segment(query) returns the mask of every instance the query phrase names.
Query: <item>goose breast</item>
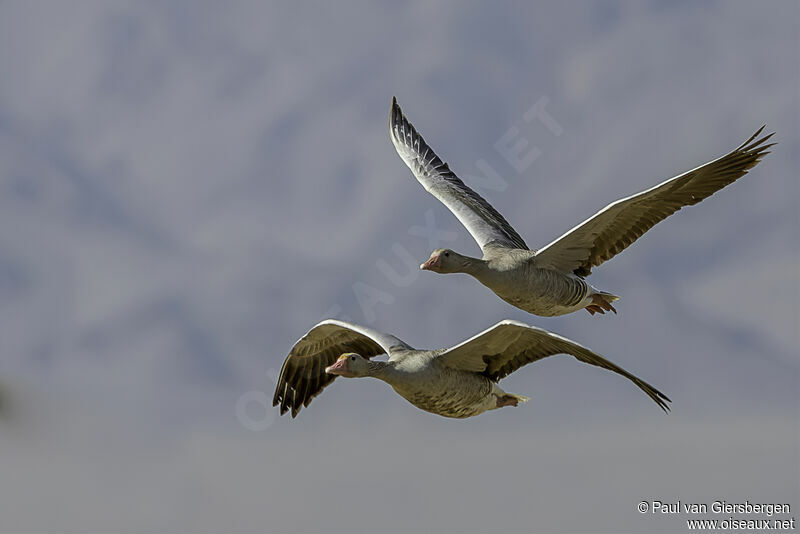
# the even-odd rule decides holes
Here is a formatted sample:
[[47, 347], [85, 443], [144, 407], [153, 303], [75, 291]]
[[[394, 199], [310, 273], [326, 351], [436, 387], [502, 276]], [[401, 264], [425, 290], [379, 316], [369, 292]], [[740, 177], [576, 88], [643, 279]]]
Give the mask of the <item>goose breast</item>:
[[590, 292], [590, 286], [580, 277], [562, 274], [551, 269], [537, 267], [533, 258], [515, 261], [511, 266], [507, 266], [508, 260], [504, 262], [502, 257], [504, 250], [497, 253], [498, 258], [490, 260], [484, 278], [479, 280], [502, 299], [512, 305], [530, 313], [542, 316], [556, 316], [578, 310], [586, 305], [586, 299]]
[[[397, 393], [419, 409], [450, 418], [464, 418], [474, 416], [494, 407], [495, 399], [492, 395], [495, 386], [493, 382], [485, 376], [444, 366], [433, 360], [428, 360], [425, 365], [406, 377], [399, 374], [388, 382]], [[399, 370], [402, 374], [402, 365]]]

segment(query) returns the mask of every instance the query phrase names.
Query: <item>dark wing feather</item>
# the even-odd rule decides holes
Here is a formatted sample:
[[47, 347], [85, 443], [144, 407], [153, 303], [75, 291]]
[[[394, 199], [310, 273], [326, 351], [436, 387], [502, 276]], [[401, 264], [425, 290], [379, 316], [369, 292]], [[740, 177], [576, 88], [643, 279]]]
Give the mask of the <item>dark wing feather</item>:
[[357, 353], [365, 358], [369, 358], [389, 352], [393, 347], [411, 348], [394, 336], [383, 334], [362, 326], [330, 319], [321, 322], [314, 327], [293, 346], [282, 367], [273, 399], [273, 406], [280, 406], [280, 415], [284, 414], [291, 410], [293, 419], [304, 405], [305, 406], [337, 377], [326, 373], [325, 368], [333, 364], [341, 354], [351, 352]]
[[505, 320], [468, 340], [442, 353], [438, 358], [441, 363], [450, 367], [483, 374], [494, 381], [498, 381], [525, 365], [556, 354], [570, 354], [580, 361], [612, 371], [632, 381], [666, 412], [669, 410], [669, 398], [652, 386], [590, 350], [570, 340], [553, 333], [515, 321]]
[[686, 206], [696, 204], [743, 176], [763, 158], [773, 144], [763, 144], [775, 134], [770, 134], [756, 140], [763, 130], [763, 125], [752, 137], [732, 152], [695, 169], [666, 181], [652, 188], [629, 197], [616, 201], [537, 252], [536, 259], [537, 265], [585, 276], [590, 274], [592, 268], [601, 264], [625, 249], [656, 224]]
[[390, 114], [390, 136], [399, 155], [425, 189], [444, 204], [466, 228], [482, 249], [489, 245], [528, 250], [524, 241], [500, 213], [495, 210], [488, 202], [461, 181], [434, 152], [403, 114], [394, 97]]

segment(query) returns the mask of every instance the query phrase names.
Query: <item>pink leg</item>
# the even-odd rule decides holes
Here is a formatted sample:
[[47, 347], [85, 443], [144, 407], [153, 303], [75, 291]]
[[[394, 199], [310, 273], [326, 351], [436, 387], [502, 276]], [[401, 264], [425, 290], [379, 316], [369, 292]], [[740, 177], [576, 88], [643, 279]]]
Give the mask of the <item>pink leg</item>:
[[505, 395], [501, 397], [497, 396], [496, 399], [496, 403], [497, 408], [508, 406], [512, 406], [516, 407], [518, 404], [518, 399], [509, 395]]
[[604, 310], [600, 307], [594, 304], [589, 305], [584, 308], [591, 314], [589, 315], [593, 315], [596, 313], [605, 314]]
[[605, 314], [605, 311], [611, 311], [615, 314], [617, 313], [616, 309], [606, 300], [599, 294], [593, 294], [592, 297], [592, 303], [584, 308], [592, 315], [595, 313]]

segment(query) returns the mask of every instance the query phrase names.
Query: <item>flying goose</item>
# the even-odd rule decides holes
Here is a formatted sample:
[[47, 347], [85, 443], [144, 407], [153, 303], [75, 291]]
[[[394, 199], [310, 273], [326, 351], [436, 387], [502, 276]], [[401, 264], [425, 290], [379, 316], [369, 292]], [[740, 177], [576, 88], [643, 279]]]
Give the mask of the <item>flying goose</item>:
[[[504, 320], [473, 337], [451, 348], [432, 350], [416, 350], [396, 337], [354, 324], [328, 318], [316, 325], [293, 346], [282, 367], [273, 400], [273, 406], [280, 406], [281, 416], [291, 410], [292, 418], [337, 377], [373, 377], [388, 383], [397, 393], [419, 409], [450, 418], [466, 418], [491, 410], [528, 401], [526, 397], [505, 392], [497, 385], [498, 381], [525, 365], [555, 354], [570, 354], [580, 361], [615, 372], [632, 381], [667, 413], [670, 399], [650, 385], [592, 351], [559, 335], [512, 320]], [[372, 357], [387, 353], [388, 361], [373, 361]]]
[[764, 144], [773, 134], [756, 139], [762, 132], [764, 125], [747, 141], [728, 154], [644, 191], [612, 203], [541, 249], [532, 251], [501, 214], [484, 199], [462, 182], [434, 152], [403, 114], [394, 98], [390, 114], [390, 136], [399, 155], [425, 189], [443, 203], [466, 228], [482, 249], [482, 259], [465, 256], [448, 249], [436, 249], [419, 268], [439, 273], [465, 273], [471, 275], [508, 303], [530, 313], [543, 316], [563, 315], [584, 308], [592, 315], [617, 310], [611, 305], [620, 297], [594, 288], [584, 280], [591, 270], [625, 249], [656, 224], [685, 206], [696, 204], [743, 176], [765, 156], [771, 144]]

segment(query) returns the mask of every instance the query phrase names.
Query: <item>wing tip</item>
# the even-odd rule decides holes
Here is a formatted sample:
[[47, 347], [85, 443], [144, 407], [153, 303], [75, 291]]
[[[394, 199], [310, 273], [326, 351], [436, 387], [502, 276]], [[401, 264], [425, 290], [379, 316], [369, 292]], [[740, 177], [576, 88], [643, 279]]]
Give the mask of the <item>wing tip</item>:
[[390, 123], [394, 123], [398, 122], [398, 119], [402, 119], [402, 111], [399, 105], [395, 96], [393, 96], [391, 105], [390, 110]]
[[393, 96], [389, 117], [389, 124], [390, 136], [394, 143], [395, 142], [400, 141], [398, 128], [405, 122], [405, 118], [395, 96]]
[[672, 403], [672, 400], [660, 391], [653, 387], [648, 385], [650, 391], [647, 391], [648, 395], [653, 399], [664, 412], [666, 414], [670, 414], [671, 407], [668, 403]]
[[763, 144], [775, 135], [774, 131], [760, 138], [758, 138], [766, 127], [764, 123], [759, 129], [737, 148], [737, 151], [748, 152], [765, 150]]

